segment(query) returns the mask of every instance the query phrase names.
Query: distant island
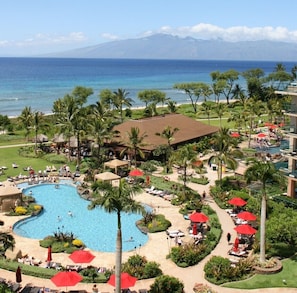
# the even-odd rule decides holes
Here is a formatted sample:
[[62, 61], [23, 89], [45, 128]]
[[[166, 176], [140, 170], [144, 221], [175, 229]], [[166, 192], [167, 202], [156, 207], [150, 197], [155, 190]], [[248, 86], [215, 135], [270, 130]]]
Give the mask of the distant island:
[[112, 58], [135, 59], [161, 59], [204, 60], [233, 60], [256, 61], [297, 61], [297, 43], [277, 42], [264, 40], [260, 41], [252, 41], [230, 42], [219, 40], [202, 40], [189, 37], [183, 38], [166, 34], [156, 34], [148, 37], [122, 40], [108, 42], [96, 45], [63, 52], [58, 52], [37, 57], [77, 58]]

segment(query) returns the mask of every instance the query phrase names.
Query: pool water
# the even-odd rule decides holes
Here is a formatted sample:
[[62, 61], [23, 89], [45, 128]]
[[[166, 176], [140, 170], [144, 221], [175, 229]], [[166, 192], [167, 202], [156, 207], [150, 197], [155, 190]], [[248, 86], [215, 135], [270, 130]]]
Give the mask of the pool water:
[[268, 153], [272, 155], [274, 154], [278, 154], [280, 153], [282, 149], [286, 149], [289, 148], [289, 141], [286, 139], [285, 139], [281, 141], [280, 146], [276, 146], [265, 148], [266, 147], [261, 148], [257, 147], [256, 150], [259, 152], [263, 152], [264, 150], [267, 154]]
[[[41, 184], [29, 187], [24, 184], [18, 186], [23, 189], [23, 193], [28, 195], [31, 190], [37, 204], [43, 205], [44, 209], [40, 215], [21, 220], [14, 225], [13, 229], [15, 233], [21, 236], [34, 239], [41, 239], [56, 232], [73, 233], [75, 237], [83, 241], [86, 246], [94, 251], [111, 252], [115, 252], [117, 225], [117, 218], [115, 213], [109, 214], [99, 207], [92, 210], [87, 209], [90, 202], [80, 197], [74, 186], [67, 184], [59, 184], [59, 188], [55, 188], [55, 184]], [[122, 227], [123, 251], [129, 251], [144, 245], [148, 240], [148, 236], [140, 231], [136, 226], [136, 221], [141, 219], [142, 215], [121, 213]], [[72, 215], [68, 214], [70, 210]], [[131, 236], [133, 241], [127, 241], [131, 239]]]

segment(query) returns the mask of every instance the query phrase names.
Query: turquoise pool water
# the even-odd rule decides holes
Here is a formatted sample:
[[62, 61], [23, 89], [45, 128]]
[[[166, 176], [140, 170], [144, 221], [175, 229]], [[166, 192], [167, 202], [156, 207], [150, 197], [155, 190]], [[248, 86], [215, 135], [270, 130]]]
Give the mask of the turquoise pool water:
[[[74, 186], [67, 184], [59, 184], [58, 190], [54, 184], [41, 184], [33, 186], [29, 186], [21, 183], [18, 187], [23, 188], [23, 193], [28, 195], [31, 190], [38, 204], [43, 205], [44, 210], [40, 215], [20, 221], [14, 225], [13, 229], [15, 233], [21, 236], [34, 239], [41, 239], [58, 231], [71, 232], [78, 238], [82, 240], [87, 247], [95, 251], [110, 252], [115, 252], [117, 225], [117, 221], [116, 214], [109, 214], [99, 207], [92, 210], [88, 210], [89, 201], [82, 199], [78, 194]], [[135, 225], [136, 221], [140, 219], [141, 215], [122, 213], [122, 220], [123, 251], [129, 251], [144, 245], [148, 240], [148, 236], [142, 233]], [[128, 241], [132, 236], [134, 241]], [[69, 211], [71, 211], [72, 216], [68, 215]]]
[[263, 152], [270, 153], [271, 155], [275, 154], [279, 154], [281, 149], [285, 149], [289, 148], [289, 141], [286, 139], [285, 139], [281, 141], [280, 146], [272, 147], [265, 147], [261, 148], [257, 147], [256, 150], [259, 152]]

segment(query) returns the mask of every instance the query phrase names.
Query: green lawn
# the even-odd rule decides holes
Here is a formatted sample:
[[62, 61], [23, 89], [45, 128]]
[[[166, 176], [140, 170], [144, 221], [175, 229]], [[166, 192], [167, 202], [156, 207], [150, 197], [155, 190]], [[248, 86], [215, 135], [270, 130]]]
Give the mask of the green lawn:
[[[297, 281], [296, 283], [297, 275], [297, 258], [293, 258], [291, 259], [287, 259], [282, 262], [283, 266], [283, 270], [277, 274], [265, 275], [260, 275], [258, 274], [247, 280], [238, 282], [230, 283], [223, 285], [224, 287], [241, 289], [246, 289], [269, 288], [283, 287], [292, 288], [297, 288]], [[285, 280], [285, 282], [282, 281]]]
[[[8, 148], [0, 148], [0, 166], [5, 166], [9, 169], [5, 170], [4, 169], [4, 174], [0, 175], [0, 181], [4, 181], [9, 177], [13, 177], [17, 176], [21, 173], [23, 175], [28, 175], [28, 171], [24, 171], [23, 168], [30, 166], [36, 171], [34, 172], [38, 172], [39, 170], [44, 171], [47, 165], [53, 165], [46, 160], [42, 158], [30, 158], [24, 157], [19, 155], [19, 151], [20, 147], [10, 147]], [[18, 168], [12, 168], [12, 163], [15, 162], [18, 166]], [[74, 164], [73, 162], [70, 166], [71, 170], [74, 169]], [[60, 166], [56, 165], [57, 170]]]

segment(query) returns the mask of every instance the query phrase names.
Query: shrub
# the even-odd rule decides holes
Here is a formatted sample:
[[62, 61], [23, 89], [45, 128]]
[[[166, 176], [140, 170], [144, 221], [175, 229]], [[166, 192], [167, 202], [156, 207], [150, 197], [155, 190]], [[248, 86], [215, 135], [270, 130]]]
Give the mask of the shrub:
[[[171, 222], [167, 220], [164, 216], [165, 215], [157, 215], [151, 214], [149, 215], [137, 222], [137, 224], [140, 228], [142, 230], [146, 230], [150, 233], [165, 231], [171, 226]], [[145, 228], [147, 229], [142, 229]]]
[[196, 293], [216, 293], [216, 291], [212, 290], [211, 287], [208, 286], [208, 285], [200, 283], [196, 283], [194, 286], [193, 291]]
[[181, 246], [173, 247], [171, 250], [170, 256], [171, 258], [178, 266], [182, 267], [186, 267], [195, 265], [208, 254], [207, 245], [203, 243], [197, 245], [193, 244], [185, 244]]
[[72, 241], [72, 245], [77, 246], [75, 247], [80, 247], [84, 246], [84, 243], [79, 239], [75, 239]]
[[21, 206], [17, 206], [15, 209], [15, 213], [19, 215], [25, 215], [27, 213], [27, 209]]
[[248, 276], [252, 270], [254, 263], [254, 259], [250, 258], [245, 259], [241, 259], [235, 266], [232, 266], [230, 260], [226, 258], [219, 256], [213, 256], [206, 264], [204, 268], [205, 276], [207, 280], [218, 285], [223, 283], [232, 281], [236, 281]]
[[170, 293], [174, 292], [175, 293], [183, 293], [184, 291], [184, 284], [178, 279], [177, 278], [166, 275], [164, 275], [156, 278], [154, 282], [150, 287], [149, 293]]
[[155, 262], [148, 262], [146, 258], [143, 256], [137, 255], [136, 255], [129, 257], [129, 258], [126, 263], [124, 263], [122, 267], [122, 271], [124, 271], [138, 278], [138, 279], [142, 279], [153, 278], [162, 275], [162, 272], [160, 268], [160, 265]]

